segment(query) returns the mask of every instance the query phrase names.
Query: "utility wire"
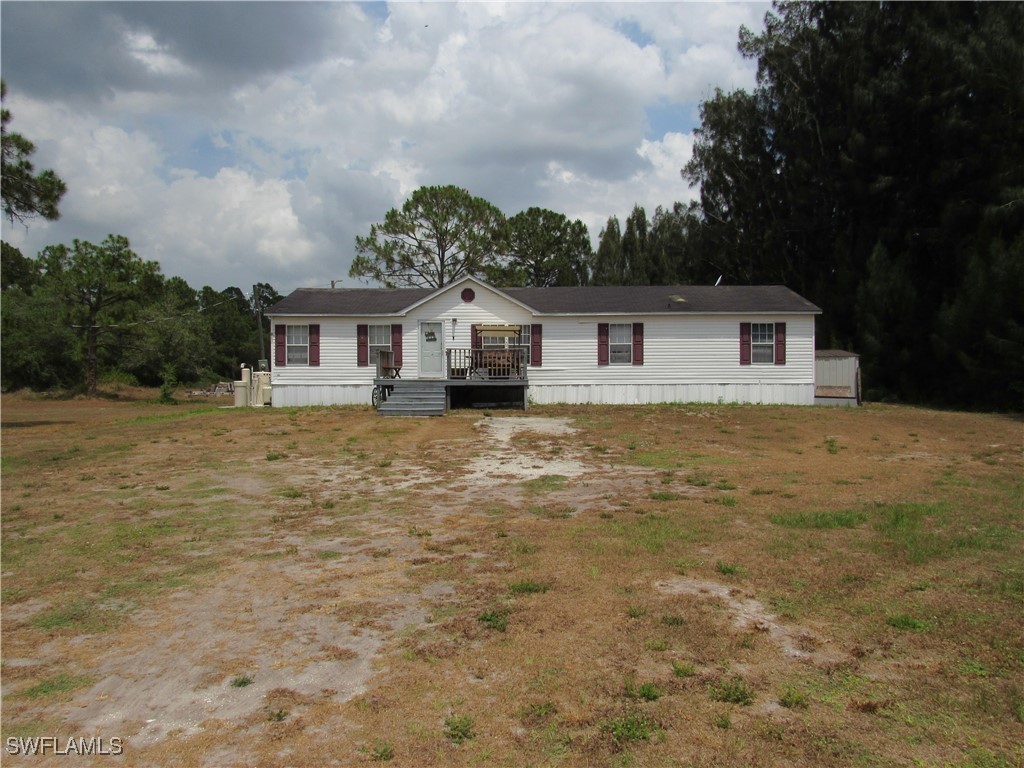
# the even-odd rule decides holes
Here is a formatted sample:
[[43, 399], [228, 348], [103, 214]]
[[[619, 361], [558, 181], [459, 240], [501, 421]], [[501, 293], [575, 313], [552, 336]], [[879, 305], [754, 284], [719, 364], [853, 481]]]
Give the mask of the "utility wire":
[[[198, 309], [152, 319], [137, 321], [126, 323], [117, 323], [102, 325], [71, 324], [67, 326], [74, 329], [95, 328], [124, 328], [142, 325], [153, 324], [167, 320], [184, 318], [190, 315], [197, 315], [209, 309], [234, 301], [234, 299], [228, 298], [216, 303]], [[50, 325], [57, 326], [64, 325], [57, 323], [51, 323]]]

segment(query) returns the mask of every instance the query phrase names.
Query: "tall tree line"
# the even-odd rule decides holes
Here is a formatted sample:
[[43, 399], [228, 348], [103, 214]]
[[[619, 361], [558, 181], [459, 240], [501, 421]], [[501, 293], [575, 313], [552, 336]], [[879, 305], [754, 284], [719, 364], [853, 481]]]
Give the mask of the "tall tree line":
[[615, 216], [610, 217], [600, 234], [598, 247], [593, 257], [591, 285], [651, 285], [700, 284], [715, 280], [718, 274], [715, 260], [705, 258], [693, 247], [694, 231], [700, 222], [694, 207], [677, 202], [669, 210], [659, 205], [649, 221], [643, 206], [636, 205], [626, 220], [624, 229]]
[[694, 155], [682, 174], [702, 189], [688, 243], [691, 259], [718, 266], [732, 283], [785, 283], [824, 308], [818, 324], [819, 344], [854, 348], [862, 353], [866, 380], [876, 393], [923, 401], [1020, 407], [1024, 393], [1024, 85], [1024, 6], [1014, 3], [778, 3], [760, 35], [741, 29], [740, 51], [759, 63], [756, 90], [719, 93], [703, 104]]
[[[7, 243], [2, 244], [0, 315], [2, 326], [2, 384], [4, 389], [62, 387], [95, 393], [104, 376], [151, 386], [168, 380], [188, 382], [235, 378], [239, 362], [254, 364], [268, 355], [260, 349], [259, 321], [264, 311], [281, 297], [269, 284], [258, 284], [252, 296], [235, 287], [219, 291], [207, 286], [197, 291], [179, 277], [165, 277], [156, 262], [143, 260], [132, 249], [126, 237], [112, 235], [99, 244], [76, 240], [71, 246], [51, 245], [32, 260]], [[269, 339], [268, 321], [264, 318], [264, 339]]]
[[817, 323], [818, 347], [836, 346], [860, 352], [870, 395], [925, 402], [1018, 408], [1024, 405], [1024, 98], [1024, 5], [992, 3], [825, 3], [777, 2], [760, 34], [740, 29], [739, 50], [759, 64], [756, 89], [719, 92], [703, 103], [694, 154], [682, 175], [701, 190], [698, 203], [657, 209], [650, 221], [638, 205], [624, 222], [609, 218], [594, 256], [592, 282], [599, 285], [694, 283], [786, 284], [824, 309]]

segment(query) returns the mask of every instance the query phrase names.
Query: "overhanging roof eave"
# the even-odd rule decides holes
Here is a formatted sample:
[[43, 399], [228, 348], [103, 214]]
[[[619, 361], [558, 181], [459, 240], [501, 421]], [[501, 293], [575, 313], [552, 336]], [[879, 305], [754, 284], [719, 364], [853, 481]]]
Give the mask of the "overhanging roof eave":
[[790, 309], [768, 310], [708, 310], [674, 311], [629, 310], [613, 311], [575, 312], [545, 312], [535, 311], [534, 315], [538, 317], [603, 317], [626, 316], [659, 316], [664, 317], [706, 315], [740, 315], [744, 316], [753, 315], [818, 315], [823, 314], [823, 310], [817, 308], [798, 310]]
[[384, 318], [401, 317], [405, 317], [407, 313], [405, 311], [397, 313], [336, 313], [314, 312], [279, 312], [265, 311], [263, 314], [268, 317], [327, 317], [350, 318], [377, 317]]

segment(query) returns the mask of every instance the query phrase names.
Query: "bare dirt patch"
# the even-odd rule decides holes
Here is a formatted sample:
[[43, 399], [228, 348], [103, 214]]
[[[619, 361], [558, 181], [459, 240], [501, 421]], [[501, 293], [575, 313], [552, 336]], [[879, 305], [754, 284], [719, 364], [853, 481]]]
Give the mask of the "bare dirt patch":
[[[125, 739], [124, 765], [348, 765], [388, 761], [398, 765], [639, 765], [946, 764], [1011, 765], [1023, 759], [1015, 736], [1024, 717], [1021, 677], [1021, 421], [1004, 417], [875, 406], [856, 411], [718, 407], [547, 408], [500, 419], [462, 411], [440, 419], [382, 420], [366, 408], [222, 410], [206, 402], [166, 408], [139, 401], [45, 401], [19, 395], [3, 399], [3, 737], [116, 736]], [[39, 760], [6, 753], [12, 765]]]
[[655, 582], [654, 588], [665, 595], [689, 595], [705, 598], [716, 598], [725, 606], [732, 616], [734, 626], [740, 630], [764, 633], [779, 646], [786, 657], [803, 660], [812, 660], [818, 663], [832, 663], [845, 659], [842, 653], [827, 653], [822, 646], [831, 642], [801, 625], [780, 623], [777, 616], [767, 610], [763, 603], [740, 589], [717, 582], [681, 577]]
[[[521, 417], [486, 418], [478, 423], [480, 438], [489, 449], [467, 462], [465, 482], [478, 486], [491, 487], [494, 480], [510, 481], [535, 479], [546, 476], [577, 477], [593, 470], [583, 459], [581, 452], [574, 447], [574, 437], [578, 434], [567, 418]], [[559, 448], [557, 455], [552, 453], [552, 449]]]

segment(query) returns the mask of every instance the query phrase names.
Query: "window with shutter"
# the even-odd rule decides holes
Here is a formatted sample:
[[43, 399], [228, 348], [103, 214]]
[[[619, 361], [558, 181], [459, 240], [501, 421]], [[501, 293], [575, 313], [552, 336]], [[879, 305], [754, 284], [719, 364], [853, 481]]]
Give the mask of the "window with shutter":
[[632, 323], [632, 365], [643, 365], [644, 359], [644, 323]]
[[385, 325], [367, 325], [369, 363], [375, 366], [379, 358], [379, 351], [390, 351], [392, 348], [392, 326], [389, 324]]
[[286, 325], [275, 325], [275, 357], [274, 362], [275, 366], [280, 367], [286, 366]]
[[360, 323], [357, 327], [357, 366], [364, 367], [369, 365], [369, 347], [368, 326]]
[[391, 347], [394, 353], [394, 363], [396, 367], [401, 367], [403, 363], [403, 329], [401, 324], [391, 324]]
[[633, 337], [633, 326], [629, 323], [623, 324], [609, 324], [609, 363], [613, 365], [621, 364], [628, 365], [633, 364], [633, 351], [632, 347]]
[[320, 366], [320, 324], [310, 324], [308, 327], [308, 361], [310, 366]]
[[309, 362], [309, 325], [288, 325], [286, 333], [286, 355], [287, 365], [307, 365]]
[[751, 323], [740, 323], [740, 365], [751, 365]]
[[740, 323], [740, 365], [784, 365], [786, 361], [786, 323]]

